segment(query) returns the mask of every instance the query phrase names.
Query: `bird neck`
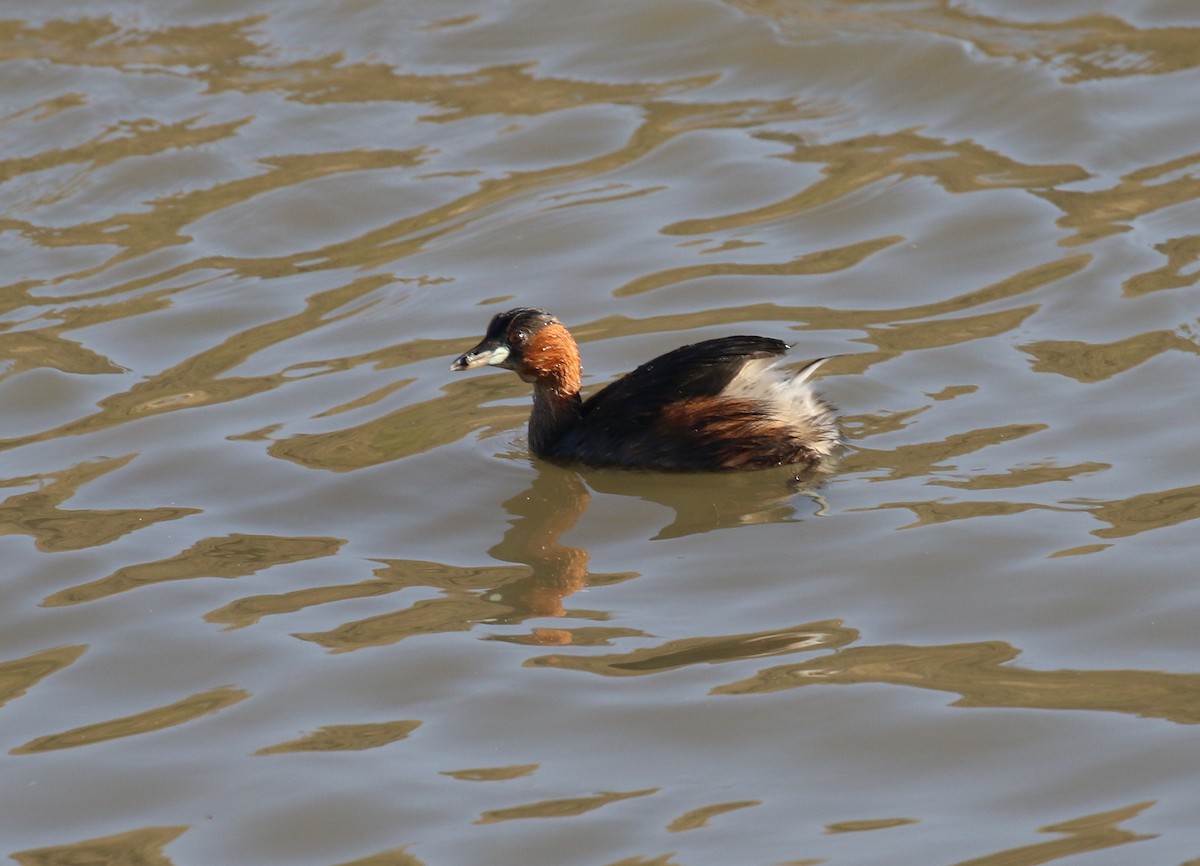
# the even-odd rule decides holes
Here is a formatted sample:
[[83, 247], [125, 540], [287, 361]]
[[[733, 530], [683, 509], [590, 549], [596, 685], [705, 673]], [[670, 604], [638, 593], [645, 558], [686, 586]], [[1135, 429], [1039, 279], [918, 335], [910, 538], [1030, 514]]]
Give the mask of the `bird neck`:
[[577, 344], [565, 327], [560, 324], [552, 324], [540, 330], [530, 341], [523, 352], [525, 368], [532, 378], [534, 387], [534, 404], [529, 427], [530, 448], [536, 453], [544, 454], [580, 419], [582, 403], [580, 396], [582, 372]]
[[529, 444], [533, 453], [543, 455], [549, 453], [554, 445], [578, 422], [582, 415], [582, 401], [577, 390], [572, 394], [565, 395], [554, 389], [539, 383], [534, 386], [533, 399], [533, 409], [529, 424]]

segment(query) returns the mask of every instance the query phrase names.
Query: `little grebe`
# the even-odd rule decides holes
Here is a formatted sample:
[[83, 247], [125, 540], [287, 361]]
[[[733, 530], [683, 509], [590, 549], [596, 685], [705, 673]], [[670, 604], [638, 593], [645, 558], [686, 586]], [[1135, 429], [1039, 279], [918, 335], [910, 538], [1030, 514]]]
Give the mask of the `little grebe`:
[[841, 440], [835, 410], [812, 391], [807, 378], [826, 358], [814, 360], [790, 376], [773, 369], [789, 347], [780, 340], [758, 336], [729, 336], [683, 346], [646, 363], [584, 401], [580, 398], [581, 368], [578, 346], [560, 320], [538, 308], [517, 308], [494, 316], [482, 341], [451, 364], [455, 372], [488, 365], [509, 369], [534, 386], [533, 409], [529, 424], [529, 448], [544, 458], [602, 466], [690, 471], [751, 469], [790, 464], [812, 467], [833, 462]]

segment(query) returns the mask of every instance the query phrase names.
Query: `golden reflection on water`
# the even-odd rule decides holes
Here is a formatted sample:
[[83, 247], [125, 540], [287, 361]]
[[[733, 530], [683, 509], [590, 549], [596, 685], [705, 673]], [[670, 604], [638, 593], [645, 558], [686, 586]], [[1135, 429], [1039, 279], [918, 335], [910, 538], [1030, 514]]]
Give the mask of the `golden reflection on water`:
[[0, 381], [35, 368], [50, 368], [66, 373], [83, 375], [114, 374], [124, 372], [122, 368], [76, 341], [64, 338], [61, 333], [67, 329], [65, 322], [62, 327], [49, 327], [40, 330], [11, 332], [0, 334], [0, 358], [10, 362], [0, 376]]
[[1063, 84], [1108, 78], [1165, 74], [1200, 67], [1200, 29], [1182, 26], [1141, 28], [1112, 14], [1090, 13], [1059, 20], [1019, 20], [1017, 9], [1008, 17], [987, 14], [949, 0], [937, 0], [908, 6], [856, 3], [794, 3], [783, 0], [727, 0], [739, 9], [771, 18], [790, 28], [827, 28], [834, 31], [868, 29], [883, 33], [896, 27], [953, 37], [991, 57], [1024, 61], [1037, 60], [1042, 67], [1059, 71]]
[[[903, 508], [911, 510], [918, 519], [898, 528], [903, 529], [928, 526], [964, 519], [1017, 514], [1031, 511], [1082, 512], [1110, 525], [1091, 531], [1092, 535], [1103, 538], [1120, 538], [1180, 524], [1200, 517], [1200, 485], [1133, 495], [1119, 500], [1101, 501], [1086, 499], [1063, 499], [1059, 505], [1008, 500], [947, 502], [942, 500], [883, 502], [873, 506], [868, 510], [881, 510]], [[1058, 551], [1049, 556], [1100, 551], [1110, 545], [1087, 545]]]
[[21, 866], [79, 866], [83, 864], [103, 864], [107, 866], [172, 866], [172, 862], [161, 849], [188, 830], [188, 826], [148, 827], [70, 844], [15, 852], [9, 856]]
[[97, 16], [71, 19], [55, 19], [36, 27], [17, 20], [4, 21], [0, 26], [0, 49], [5, 57], [24, 57], [48, 60], [56, 64], [126, 68], [144, 71], [154, 70], [154, 64], [210, 69], [215, 73], [242, 58], [260, 53], [263, 49], [250, 35], [254, 26], [264, 21], [262, 16], [211, 24], [167, 26], [142, 29], [117, 23], [109, 18]]
[[43, 736], [10, 750], [11, 755], [27, 755], [83, 746], [146, 733], [184, 724], [238, 703], [250, 696], [246, 691], [230, 687], [222, 687], [191, 696], [175, 703], [125, 717], [79, 727], [61, 733]]
[[962, 480], [931, 479], [928, 483], [935, 486], [942, 486], [963, 489], [1002, 489], [1023, 487], [1046, 483], [1068, 481], [1080, 475], [1102, 471], [1111, 468], [1111, 464], [1106, 463], [1088, 462], [1069, 466], [1059, 466], [1044, 464], [1013, 468], [998, 474], [976, 474]]
[[295, 435], [273, 441], [267, 450], [270, 455], [311, 468], [345, 472], [385, 463], [422, 453], [458, 440], [477, 429], [487, 435], [510, 426], [525, 413], [510, 408], [478, 406], [479, 394], [464, 381], [446, 384], [443, 395], [433, 399], [410, 404], [361, 424], [327, 433]]
[[[232, 89], [244, 94], [267, 91], [313, 105], [364, 102], [432, 102], [442, 111], [422, 120], [448, 122], [492, 114], [535, 115], [583, 106], [636, 104], [643, 107], [643, 123], [620, 149], [582, 162], [481, 180], [474, 192], [349, 240], [287, 256], [244, 258], [221, 256], [199, 258], [156, 277], [160, 280], [202, 269], [228, 270], [246, 277], [280, 276], [313, 269], [386, 266], [421, 249], [430, 240], [464, 225], [472, 215], [516, 196], [560, 182], [601, 175], [652, 152], [674, 137], [694, 129], [756, 126], [775, 121], [816, 117], [827, 110], [786, 100], [740, 101], [725, 103], [673, 102], [668, 99], [713, 83], [713, 75], [659, 83], [611, 84], [532, 75], [529, 64], [494, 66], [454, 75], [404, 75], [381, 63], [348, 63], [341, 55], [277, 64], [250, 35], [259, 18], [214, 25], [143, 31], [121, 29], [122, 39], [108, 39], [101, 34], [117, 29], [111, 22], [93, 19], [32, 33], [19, 26], [10, 39], [42, 41], [48, 56], [78, 63], [77, 43], [87, 43], [89, 62], [102, 66], [163, 63], [188, 67], [188, 74], [216, 92]], [[181, 228], [202, 217], [271, 191], [335, 173], [419, 167], [425, 152], [413, 150], [356, 150], [333, 154], [259, 156], [269, 172], [181, 195], [175, 193], [151, 202], [145, 211], [63, 229], [47, 229], [16, 219], [0, 220], [0, 229], [15, 229], [43, 246], [117, 245], [122, 251], [107, 263], [63, 278], [76, 279], [184, 240]], [[77, 162], [93, 170], [118, 159], [155, 154], [168, 149], [211, 143], [235, 136], [249, 118], [204, 127], [193, 118], [168, 125], [149, 121], [132, 124], [66, 151], [42, 153], [37, 164], [19, 161], [6, 167], [9, 173], [23, 173]], [[220, 45], [219, 59], [200, 61], [210, 46]], [[188, 54], [203, 45], [198, 57]]]
[[965, 501], [951, 502], [940, 500], [924, 501], [886, 502], [875, 505], [869, 510], [910, 509], [917, 518], [914, 522], [902, 525], [898, 529], [908, 529], [936, 525], [964, 519], [1006, 516], [1039, 510], [1062, 511], [1069, 510], [1037, 503], [1017, 502], [1005, 500], [999, 501]]
[[443, 774], [464, 781], [505, 781], [530, 775], [538, 769], [539, 764], [525, 764], [502, 767], [465, 769], [454, 771], [443, 771]]
[[668, 832], [678, 832], [698, 829], [708, 826], [710, 821], [720, 815], [730, 812], [761, 805], [761, 800], [745, 800], [714, 804], [690, 810], [672, 821], [667, 827]]
[[1156, 802], [1148, 801], [1109, 811], [1089, 815], [1039, 828], [1040, 832], [1062, 834], [1065, 838], [1001, 851], [978, 858], [958, 862], [953, 866], [1033, 866], [1093, 851], [1099, 851], [1133, 842], [1155, 839], [1155, 834], [1141, 834], [1119, 827], [1120, 822], [1131, 820]]
[[425, 866], [425, 861], [420, 860], [407, 852], [408, 845], [363, 858], [336, 864], [334, 866]]
[[234, 533], [226, 537], [204, 539], [176, 556], [167, 559], [122, 567], [109, 576], [54, 593], [43, 600], [43, 606], [54, 607], [90, 602], [141, 587], [165, 582], [201, 578], [237, 578], [247, 576], [270, 567], [334, 555], [346, 541], [337, 538], [257, 536]]
[[926, 647], [891, 645], [842, 648], [839, 652], [801, 663], [768, 668], [747, 679], [714, 687], [710, 693], [721, 695], [764, 694], [808, 685], [882, 683], [957, 693], [961, 697], [951, 705], [958, 707], [997, 707], [1125, 713], [1190, 725], [1200, 723], [1200, 675], [1137, 670], [1079, 670], [1037, 671], [1010, 665], [1020, 651], [1002, 640]]
[[[933, 647], [848, 647], [859, 638], [859, 632], [833, 621], [751, 634], [689, 638], [667, 642], [661, 646], [602, 656], [551, 655], [527, 660], [527, 666], [563, 668], [612, 676], [655, 674], [695, 664], [711, 664], [786, 653], [833, 649], [838, 651], [809, 662], [766, 669], [754, 677], [712, 689], [712, 694], [756, 694], [818, 683], [884, 682], [961, 693], [955, 706], [1086, 710], [1130, 713], [1188, 724], [1200, 723], [1200, 676], [1131, 670], [1099, 671], [1034, 671], [1010, 665], [1020, 652], [1007, 643], [996, 641]], [[962, 516], [1007, 513], [1040, 506], [1001, 502], [938, 504], [944, 513], [965, 512]], [[1200, 515], [1200, 506], [1182, 511], [1176, 505], [1155, 500], [1151, 505], [1174, 521]], [[930, 512], [923, 523], [946, 519], [920, 503], [907, 504], [919, 513]], [[1132, 519], [1109, 517], [1115, 528], [1107, 534], [1127, 534], [1137, 529], [1115, 529]], [[1160, 525], [1152, 515], [1145, 523]], [[555, 526], [555, 538], [564, 528]]]
[[[350, 313], [341, 308], [390, 282], [389, 278], [376, 276], [358, 279], [349, 284], [314, 294], [307, 299], [302, 312], [249, 328], [157, 374], [138, 382], [125, 392], [110, 395], [98, 402], [101, 411], [36, 434], [0, 440], [0, 451], [51, 439], [98, 431], [133, 420], [164, 413], [241, 399], [273, 389], [297, 378], [288, 371], [253, 377], [233, 377], [223, 375], [262, 351], [307, 332], [335, 322]], [[324, 375], [342, 368], [337, 361], [317, 366], [306, 366], [303, 371], [306, 376]]]
[[[694, 329], [747, 322], [788, 322], [798, 330], [863, 332], [868, 335], [860, 341], [876, 344], [881, 351], [835, 358], [839, 371], [862, 373], [874, 364], [898, 356], [908, 350], [958, 344], [993, 336], [1018, 327], [1038, 307], [1034, 305], [967, 318], [957, 315], [972, 308], [1009, 300], [1080, 272], [1092, 261], [1089, 255], [1073, 255], [1027, 268], [983, 288], [971, 288], [945, 299], [902, 307], [870, 309], [820, 307], [763, 303], [729, 305], [698, 311], [632, 319], [622, 316], [611, 316], [586, 323], [568, 323], [573, 335], [582, 344], [597, 339]], [[694, 271], [693, 277], [708, 275]], [[908, 336], [892, 336], [896, 331]]]
[[541, 801], [512, 807], [487, 811], [474, 823], [478, 824], [489, 824], [518, 819], [575, 817], [595, 810], [619, 801], [646, 796], [658, 793], [658, 787], [640, 790], [624, 792], [603, 792], [588, 796]]
[[[148, 203], [149, 209], [138, 213], [121, 213], [93, 223], [81, 223], [68, 228], [45, 229], [15, 220], [0, 223], [0, 228], [15, 229], [45, 247], [103, 245], [120, 247], [120, 251], [101, 266], [70, 275], [74, 280], [107, 270], [124, 261], [192, 240], [183, 229], [199, 220], [268, 193], [339, 174], [416, 167], [422, 163], [422, 151], [371, 150], [313, 154], [288, 154], [259, 158], [266, 172], [184, 193], [175, 193]], [[202, 129], [203, 136], [191, 128], [193, 121], [167, 128], [129, 129], [131, 141], [137, 142], [136, 150], [153, 150], [192, 146], [235, 136], [247, 120]], [[298, 259], [274, 259], [274, 266], [254, 265], [248, 260], [216, 256], [196, 260], [169, 273], [173, 277], [206, 269], [233, 269], [245, 275], [277, 275], [294, 270]], [[327, 246], [325, 260], [331, 266], [344, 265], [345, 244]], [[123, 157], [148, 154], [123, 153]]]
[[[1137, 297], [1153, 292], [1187, 287], [1200, 282], [1200, 271], [1195, 267], [1200, 258], [1200, 235], [1188, 235], [1170, 239], [1154, 246], [1155, 250], [1166, 256], [1167, 262], [1159, 268], [1132, 276], [1126, 279], [1122, 286], [1126, 297]], [[1184, 273], [1187, 268], [1191, 273]]]
[[0, 535], [19, 534], [31, 536], [39, 550], [50, 551], [78, 550], [107, 544], [127, 534], [163, 521], [177, 520], [200, 511], [194, 508], [162, 507], [143, 509], [64, 509], [60, 506], [75, 495], [82, 486], [130, 463], [136, 455], [131, 454], [120, 458], [107, 458], [81, 463], [67, 470], [0, 480], [0, 487], [17, 487], [36, 486], [35, 490], [10, 496], [0, 504]]
[[1059, 208], [1065, 213], [1058, 223], [1061, 227], [1075, 229], [1076, 234], [1061, 241], [1064, 246], [1083, 245], [1112, 234], [1131, 231], [1131, 223], [1156, 211], [1195, 200], [1200, 194], [1200, 177], [1193, 176], [1200, 163], [1200, 153], [1171, 160], [1161, 165], [1144, 167], [1123, 177], [1112, 188], [1095, 191], [1048, 189], [1033, 191]]
[[398, 720], [389, 722], [349, 724], [323, 726], [313, 733], [293, 740], [259, 749], [253, 754], [264, 755], [304, 752], [359, 751], [381, 747], [406, 738], [423, 723], [418, 720]]
[[330, 650], [340, 652], [389, 645], [413, 636], [471, 630], [478, 622], [490, 620], [498, 613], [507, 612], [507, 608], [500, 608], [475, 593], [446, 591], [440, 598], [420, 601], [403, 610], [346, 623], [324, 632], [301, 632], [294, 635], [300, 639], [310, 641]]
[[903, 241], [902, 236], [891, 236], [857, 243], [839, 248], [823, 250], [798, 256], [785, 263], [767, 264], [707, 263], [663, 270], [639, 277], [613, 291], [615, 297], [633, 296], [698, 278], [727, 276], [795, 276], [819, 274], [849, 269], [873, 254]]
[[860, 445], [856, 445], [856, 451], [845, 459], [844, 466], [848, 471], [860, 471], [868, 469], [889, 469], [888, 473], [878, 478], [892, 480], [930, 475], [936, 471], [954, 467], [942, 462], [948, 458], [957, 457], [976, 452], [984, 448], [1025, 437], [1049, 428], [1047, 424], [1010, 424], [949, 435], [940, 441], [900, 445], [888, 451], [879, 451]]
[[79, 659], [88, 648], [85, 646], [64, 646], [36, 653], [22, 658], [0, 662], [0, 706], [15, 698], [22, 696], [29, 689], [46, 677], [67, 667]]
[[[813, 143], [793, 135], [770, 132], [758, 135], [764, 140], [790, 145], [793, 151], [786, 158], [799, 163], [821, 164], [823, 179], [788, 198], [755, 209], [725, 216], [681, 221], [664, 228], [664, 233], [677, 235], [704, 234], [741, 229], [786, 218], [834, 202], [886, 180], [930, 177], [952, 194], [1007, 187], [1024, 189], [1047, 187], [1084, 180], [1090, 175], [1078, 165], [1026, 166], [1002, 154], [990, 151], [971, 141], [946, 142], [909, 130], [882, 135], [874, 134], [827, 144]], [[885, 244], [891, 237], [869, 243]]]
[[635, 650], [627, 653], [598, 656], [572, 656], [556, 655], [529, 659], [524, 664], [534, 667], [553, 667], [590, 672], [610, 676], [633, 676], [655, 674], [695, 664], [712, 664], [799, 652], [836, 649], [852, 642], [859, 636], [857, 631], [843, 627], [839, 622], [820, 622], [764, 632], [726, 636], [688, 638], [668, 642], [658, 647]]
[[374, 578], [351, 584], [340, 583], [283, 593], [244, 597], [205, 615], [205, 619], [237, 628], [253, 625], [263, 617], [291, 613], [314, 606], [390, 594], [410, 587], [444, 587], [442, 598], [422, 601], [399, 613], [385, 614], [345, 625], [330, 632], [297, 635], [334, 649], [349, 649], [393, 643], [411, 635], [466, 629], [475, 617], [459, 615], [468, 610], [483, 616], [497, 611], [485, 601], [479, 601], [474, 592], [498, 582], [520, 579], [524, 571], [517, 568], [459, 568], [435, 562], [395, 560], [376, 570]]
[[[30, 204], [47, 205], [66, 197], [76, 183], [92, 172], [130, 158], [155, 156], [176, 148], [211, 144], [234, 136], [250, 119], [204, 126], [198, 125], [199, 117], [172, 123], [163, 123], [146, 119], [119, 122], [90, 139], [72, 147], [45, 149], [33, 156], [0, 159], [0, 181], [28, 174], [69, 166], [79, 166], [69, 183], [45, 192]], [[185, 239], [172, 229], [174, 221], [166, 203], [163, 209], [164, 224], [160, 227], [142, 215], [124, 214], [101, 223], [85, 223], [68, 228], [48, 228], [14, 218], [0, 219], [0, 229], [20, 231], [41, 245], [52, 248], [83, 244], [115, 244], [126, 248], [126, 258], [136, 247], [146, 252], [161, 245], [180, 243]], [[37, 120], [44, 120], [61, 110], [82, 104], [60, 99], [39, 103]]]
[[1175, 331], [1158, 330], [1146, 332], [1107, 344], [1091, 344], [1080, 341], [1066, 341], [1044, 340], [1030, 343], [1020, 347], [1035, 359], [1033, 369], [1038, 372], [1049, 372], [1070, 377], [1082, 383], [1094, 383], [1112, 378], [1164, 352], [1179, 351], [1200, 356], [1200, 343], [1195, 334], [1180, 333]]
[[1177, 525], [1200, 517], [1200, 485], [1184, 487], [1133, 495], [1122, 499], [1094, 502], [1087, 500], [1065, 500], [1070, 504], [1081, 504], [1097, 519], [1110, 524], [1105, 528], [1095, 530], [1092, 534], [1104, 538], [1128, 537], [1143, 532]]
[[893, 818], [891, 819], [865, 819], [849, 821], [837, 822], [826, 825], [827, 833], [838, 833], [859, 832], [885, 829], [917, 823], [916, 819], [902, 818]]
[[822, 486], [827, 479], [823, 468], [797, 475], [791, 466], [759, 472], [726, 474], [667, 474], [641, 473], [604, 469], [582, 469], [578, 472], [592, 490], [609, 495], [628, 496], [665, 506], [673, 515], [672, 521], [658, 530], [650, 540], [663, 540], [707, 533], [715, 530], [743, 526], [793, 522], [797, 520], [797, 503], [807, 500], [816, 506], [818, 515], [826, 509]]
[[[1076, 233], [1059, 241], [1065, 246], [1086, 245], [1112, 234], [1130, 231], [1135, 219], [1200, 198], [1199, 155], [1192, 154], [1141, 167], [1108, 188], [1087, 191], [1061, 188], [1091, 175], [1079, 165], [1023, 166], [1000, 153], [990, 152], [971, 141], [944, 142], [908, 130], [887, 136], [869, 136], [824, 147], [799, 141], [792, 159], [820, 163], [827, 178], [792, 198], [749, 213], [723, 219], [680, 222], [668, 230], [682, 233], [711, 231], [770, 220], [834, 200], [885, 177], [929, 174], [951, 192], [965, 192], [993, 185], [1013, 185], [1049, 201], [1064, 213], [1057, 224]], [[1021, 21], [985, 15], [944, 0], [903, 9], [859, 4], [792, 4], [769, 0], [731, 0], [733, 5], [791, 27], [862, 27], [883, 33], [895, 26], [954, 37], [993, 57], [1032, 61], [1063, 71], [1062, 82], [1070, 84], [1130, 76], [1163, 75], [1200, 67], [1200, 29], [1185, 27], [1140, 28], [1112, 15], [1092, 14], [1059, 21]], [[1200, 274], [1182, 272], [1197, 259], [1197, 235], [1173, 238], [1154, 247], [1169, 259], [1163, 267], [1129, 277], [1123, 285], [1128, 296], [1196, 284]]]

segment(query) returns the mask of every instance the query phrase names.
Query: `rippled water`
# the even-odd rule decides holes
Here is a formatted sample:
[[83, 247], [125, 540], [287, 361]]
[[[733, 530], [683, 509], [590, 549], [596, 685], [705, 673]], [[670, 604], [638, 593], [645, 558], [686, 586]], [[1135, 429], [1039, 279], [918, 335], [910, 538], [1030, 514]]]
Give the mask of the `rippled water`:
[[[13, 0], [0, 23], [0, 249], [4, 252], [1, 403], [0, 852], [20, 864], [657, 864], [1171, 864], [1200, 863], [1200, 713], [1196, 361], [1200, 348], [1200, 12], [1187, 2], [894, 2], [649, 0], [645, 2], [90, 3], [77, 8]], [[447, 372], [496, 312], [518, 304], [550, 307], [581, 339], [589, 389], [680, 343], [739, 331], [788, 338], [799, 359], [831, 354], [820, 388], [843, 409], [851, 447], [840, 474], [799, 490], [782, 474], [676, 476], [562, 469], [529, 458], [524, 441], [529, 389], [512, 374]]]

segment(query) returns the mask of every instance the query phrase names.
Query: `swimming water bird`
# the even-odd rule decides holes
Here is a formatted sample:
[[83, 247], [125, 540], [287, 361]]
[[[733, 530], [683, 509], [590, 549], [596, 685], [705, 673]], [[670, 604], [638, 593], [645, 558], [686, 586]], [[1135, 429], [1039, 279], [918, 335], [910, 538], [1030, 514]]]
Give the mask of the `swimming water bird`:
[[537, 308], [516, 308], [494, 316], [479, 344], [453, 361], [451, 370], [460, 371], [491, 365], [511, 370], [533, 386], [533, 408], [529, 424], [529, 447], [536, 455], [553, 460], [599, 466], [685, 471], [756, 469], [788, 464], [812, 468], [835, 462], [841, 441], [835, 409], [813, 391], [807, 379], [827, 358], [816, 359], [790, 375], [774, 368], [789, 348], [780, 340], [758, 336], [729, 336], [686, 345], [651, 360], [585, 400], [581, 399], [581, 364], [577, 344], [564, 325], [550, 313]]

